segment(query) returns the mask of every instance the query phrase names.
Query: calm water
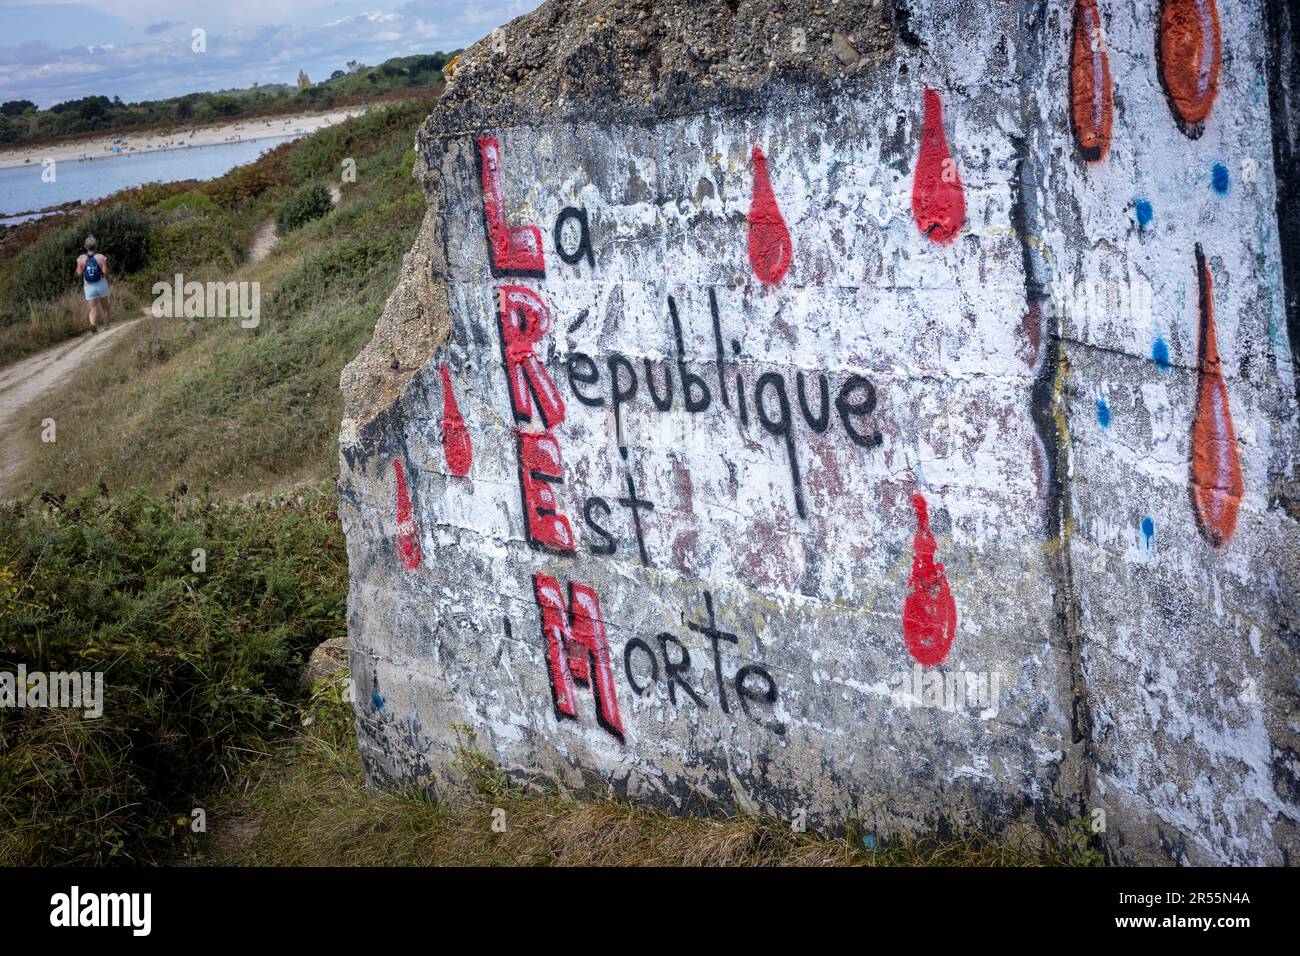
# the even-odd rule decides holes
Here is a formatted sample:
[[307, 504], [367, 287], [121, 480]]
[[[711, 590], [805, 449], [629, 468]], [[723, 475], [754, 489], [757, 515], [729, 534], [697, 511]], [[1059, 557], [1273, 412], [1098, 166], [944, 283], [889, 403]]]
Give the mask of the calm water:
[[236, 166], [250, 162], [266, 151], [282, 143], [298, 138], [301, 134], [243, 142], [161, 151], [140, 151], [111, 158], [80, 162], [64, 160], [57, 163], [54, 182], [42, 182], [42, 166], [35, 160], [28, 166], [0, 170], [0, 220], [9, 221], [17, 213], [46, 208], [76, 199], [86, 201], [101, 198], [119, 190], [149, 182], [170, 182], [187, 179], [210, 179], [221, 175]]

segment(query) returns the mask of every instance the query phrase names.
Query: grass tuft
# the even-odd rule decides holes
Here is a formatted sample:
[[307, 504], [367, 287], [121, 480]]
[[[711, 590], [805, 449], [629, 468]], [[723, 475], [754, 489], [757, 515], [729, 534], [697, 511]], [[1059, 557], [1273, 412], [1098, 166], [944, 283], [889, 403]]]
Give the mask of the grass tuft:
[[[216, 824], [208, 841], [194, 846], [194, 862], [227, 865], [332, 866], [1004, 866], [1083, 865], [1099, 861], [1074, 854], [1067, 845], [1030, 827], [997, 832], [972, 826], [947, 834], [896, 838], [874, 852], [849, 833], [842, 837], [794, 832], [786, 821], [735, 816], [713, 819], [673, 816], [658, 808], [617, 801], [593, 794], [583, 799], [532, 794], [514, 785], [487, 757], [473, 751], [470, 728], [457, 728], [463, 741], [455, 761], [469, 785], [454, 798], [434, 806], [424, 794], [366, 789], [352, 728], [351, 710], [343, 698], [346, 674], [318, 684], [300, 735], [257, 762], [237, 785], [225, 789], [214, 803]], [[494, 821], [504, 821], [504, 830], [494, 830]]]

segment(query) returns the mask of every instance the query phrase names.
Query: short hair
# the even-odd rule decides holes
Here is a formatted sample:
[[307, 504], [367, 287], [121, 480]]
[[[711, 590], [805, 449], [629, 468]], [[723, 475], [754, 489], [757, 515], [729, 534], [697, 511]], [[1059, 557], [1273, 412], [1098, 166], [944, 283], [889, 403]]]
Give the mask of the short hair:
[[86, 237], [84, 244], [85, 250], [89, 253], [94, 253], [97, 247], [97, 242], [94, 236], [93, 235]]

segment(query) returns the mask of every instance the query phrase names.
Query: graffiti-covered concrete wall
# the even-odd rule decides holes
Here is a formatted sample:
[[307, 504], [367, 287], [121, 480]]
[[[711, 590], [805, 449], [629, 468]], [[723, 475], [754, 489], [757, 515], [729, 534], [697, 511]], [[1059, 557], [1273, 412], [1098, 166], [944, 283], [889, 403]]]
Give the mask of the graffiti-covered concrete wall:
[[430, 212], [372, 342], [345, 373], [341, 489], [351, 568], [349, 632], [361, 751], [373, 782], [444, 784], [467, 737], [517, 779], [559, 790], [600, 789], [690, 812], [731, 806], [833, 829], [851, 821], [883, 836], [974, 813], [996, 820], [1087, 815], [1115, 861], [1287, 863], [1296, 850], [1296, 382], [1288, 328], [1287, 217], [1279, 218], [1275, 128], [1278, 30], [1258, 4], [1039, 2], [590, 4], [552, 1], [466, 52], [418, 144]]

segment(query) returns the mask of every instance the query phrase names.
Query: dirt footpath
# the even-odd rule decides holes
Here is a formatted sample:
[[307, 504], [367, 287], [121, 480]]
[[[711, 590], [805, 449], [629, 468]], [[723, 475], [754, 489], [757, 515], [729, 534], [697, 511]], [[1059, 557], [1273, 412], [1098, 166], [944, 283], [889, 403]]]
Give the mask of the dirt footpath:
[[21, 429], [29, 425], [24, 419], [43, 396], [66, 382], [83, 364], [103, 352], [122, 332], [136, 324], [139, 318], [112, 325], [107, 331], [64, 342], [6, 368], [0, 368], [0, 498], [6, 498], [17, 490], [9, 486], [25, 462]]

